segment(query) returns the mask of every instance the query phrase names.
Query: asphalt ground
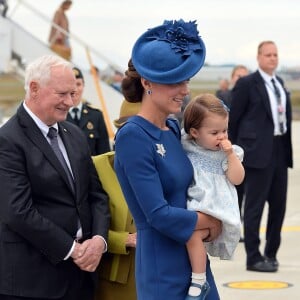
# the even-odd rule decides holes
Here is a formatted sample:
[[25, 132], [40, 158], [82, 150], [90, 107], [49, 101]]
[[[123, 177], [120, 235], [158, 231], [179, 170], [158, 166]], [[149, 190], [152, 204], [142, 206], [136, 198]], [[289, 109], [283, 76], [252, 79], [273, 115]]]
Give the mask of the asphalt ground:
[[[232, 260], [227, 261], [216, 258], [211, 258], [211, 265], [219, 291], [221, 300], [296, 300], [300, 299], [300, 121], [294, 121], [292, 125], [294, 160], [294, 168], [289, 170], [289, 178], [287, 208], [285, 219], [282, 231], [282, 242], [277, 257], [280, 265], [277, 273], [266, 273], [246, 271], [246, 257], [244, 247], [244, 243], [239, 243]], [[263, 249], [265, 237], [266, 215], [267, 210], [265, 209], [262, 220], [260, 233], [261, 243], [261, 249]]]

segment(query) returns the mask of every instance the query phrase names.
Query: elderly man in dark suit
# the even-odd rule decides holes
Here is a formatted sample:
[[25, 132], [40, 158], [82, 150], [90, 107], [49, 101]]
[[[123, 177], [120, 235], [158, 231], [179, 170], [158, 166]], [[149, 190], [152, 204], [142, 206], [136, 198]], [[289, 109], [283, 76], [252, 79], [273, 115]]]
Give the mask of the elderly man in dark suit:
[[[288, 167], [292, 167], [291, 119], [291, 106], [289, 94], [286, 90], [282, 79], [274, 74], [278, 64], [278, 53], [276, 45], [273, 41], [263, 41], [258, 47], [257, 59], [258, 63], [258, 70], [253, 73], [238, 80], [232, 92], [232, 100], [229, 121], [229, 134], [232, 142], [241, 146], [245, 150], [244, 163], [246, 173], [245, 184], [244, 230], [245, 238], [245, 246], [247, 257], [247, 270], [263, 272], [277, 272], [279, 264], [277, 258], [277, 253], [279, 249], [281, 240], [281, 230], [285, 214], [287, 193]], [[264, 207], [266, 200], [268, 204], [268, 215], [265, 246], [263, 256], [259, 250], [260, 242], [259, 229]]]
[[0, 188], [1, 192], [0, 211], [0, 299], [15, 300], [30, 299], [93, 300], [93, 295], [96, 269], [107, 247], [106, 242], [110, 220], [107, 196], [98, 179], [84, 135], [79, 128], [65, 121], [69, 108], [73, 105], [73, 96], [76, 88], [74, 75], [70, 64], [61, 58], [49, 55], [37, 59], [28, 66], [25, 77], [26, 97], [15, 115], [0, 129]]
[[105, 153], [110, 151], [110, 143], [107, 128], [104, 119], [102, 111], [97, 108], [93, 107], [86, 101], [82, 99], [82, 95], [84, 90], [84, 86], [85, 84], [83, 75], [80, 69], [74, 66], [73, 71], [76, 79], [76, 83], [77, 89], [73, 99], [74, 101], [74, 106], [70, 110], [67, 116], [67, 121], [68, 121], [78, 126], [84, 133], [88, 142], [91, 151], [91, 155], [93, 156]]

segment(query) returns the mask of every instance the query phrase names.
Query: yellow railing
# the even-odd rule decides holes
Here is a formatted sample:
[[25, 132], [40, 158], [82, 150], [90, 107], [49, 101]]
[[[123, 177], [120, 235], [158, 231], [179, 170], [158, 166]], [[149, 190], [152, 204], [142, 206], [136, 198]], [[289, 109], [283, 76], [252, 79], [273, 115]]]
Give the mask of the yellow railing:
[[92, 61], [89, 49], [90, 48], [86, 47], [86, 52], [92, 75], [96, 89], [102, 110], [107, 129], [108, 133], [110, 139], [113, 139], [114, 135], [114, 131], [113, 131], [111, 123], [106, 105], [105, 99], [104, 99], [102, 91], [100, 84], [100, 80], [97, 72]]

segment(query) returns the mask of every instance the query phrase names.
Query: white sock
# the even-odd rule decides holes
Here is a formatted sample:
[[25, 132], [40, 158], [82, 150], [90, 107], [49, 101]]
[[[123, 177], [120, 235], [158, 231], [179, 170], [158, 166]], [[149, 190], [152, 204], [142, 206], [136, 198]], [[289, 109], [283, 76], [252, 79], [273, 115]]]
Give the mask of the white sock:
[[[202, 286], [206, 281], [206, 273], [192, 273], [192, 278], [191, 282], [193, 283], [200, 284]], [[201, 293], [201, 288], [193, 286], [190, 286], [188, 293], [191, 296], [199, 296]]]

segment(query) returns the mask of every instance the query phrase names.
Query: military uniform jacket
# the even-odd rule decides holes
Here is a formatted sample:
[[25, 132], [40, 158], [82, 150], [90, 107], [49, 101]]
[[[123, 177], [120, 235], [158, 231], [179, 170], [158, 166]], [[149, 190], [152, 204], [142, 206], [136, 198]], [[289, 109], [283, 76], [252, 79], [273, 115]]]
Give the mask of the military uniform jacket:
[[[104, 153], [110, 151], [110, 146], [108, 134], [106, 126], [104, 119], [103, 114], [100, 110], [91, 106], [87, 103], [83, 103], [82, 108], [81, 115], [78, 126], [82, 129], [86, 137], [91, 151], [91, 155], [96, 155]], [[76, 123], [69, 112], [66, 120], [74, 124]]]

